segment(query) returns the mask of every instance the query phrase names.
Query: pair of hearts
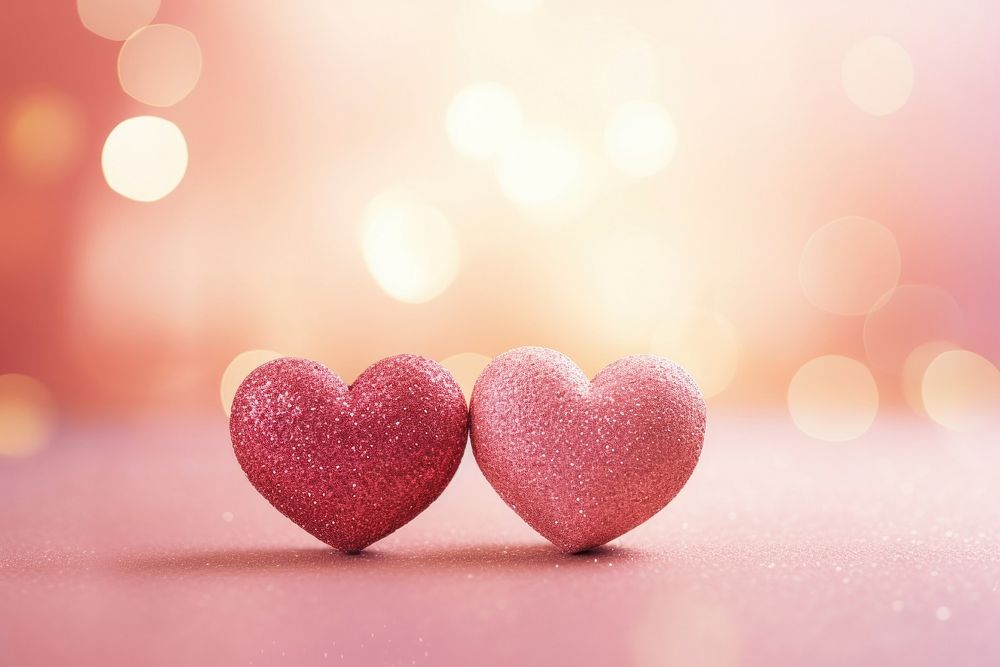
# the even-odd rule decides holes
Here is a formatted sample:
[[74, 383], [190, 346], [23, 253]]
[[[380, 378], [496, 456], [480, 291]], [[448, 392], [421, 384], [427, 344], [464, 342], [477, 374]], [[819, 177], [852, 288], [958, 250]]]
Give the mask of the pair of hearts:
[[435, 361], [414, 355], [393, 356], [371, 365], [350, 387], [324, 366], [306, 359], [282, 358], [256, 368], [238, 388], [231, 411], [230, 431], [237, 459], [253, 486], [277, 509], [320, 540], [343, 552], [359, 551], [409, 522], [439, 497], [459, 466], [470, 431], [474, 455], [483, 474], [505, 502], [539, 533], [565, 552], [583, 551], [605, 543], [646, 521], [675, 497], [690, 476], [699, 458], [705, 430], [705, 403], [693, 379], [677, 364], [655, 356], [630, 356], [610, 364], [591, 381], [568, 357], [546, 348], [524, 346], [496, 357], [477, 378], [468, 410], [460, 388], [447, 370]]

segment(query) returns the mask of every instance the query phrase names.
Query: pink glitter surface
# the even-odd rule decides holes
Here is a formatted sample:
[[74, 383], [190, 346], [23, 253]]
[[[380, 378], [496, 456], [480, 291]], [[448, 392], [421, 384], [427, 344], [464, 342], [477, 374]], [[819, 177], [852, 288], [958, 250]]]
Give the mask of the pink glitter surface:
[[498, 493], [526, 522], [566, 553], [598, 547], [642, 523], [664, 507], [681, 490], [697, 463], [705, 433], [705, 403], [692, 378], [674, 362], [654, 356], [631, 356], [612, 363], [591, 381], [566, 355], [542, 347], [523, 347], [504, 353], [491, 362], [478, 379], [472, 397], [470, 416], [473, 450], [481, 470]]
[[663, 511], [610, 545], [586, 554], [566, 556], [544, 541], [503, 503], [467, 456], [444, 494], [416, 519], [358, 555], [336, 553], [282, 517], [247, 482], [233, 457], [223, 419], [208, 423], [140, 422], [128, 426], [65, 425], [56, 443], [30, 460], [0, 462], [0, 663], [7, 665], [79, 664], [428, 665], [578, 664], [651, 665], [993, 665], [1000, 655], [1000, 452], [991, 436], [958, 439], [942, 431], [888, 415], [856, 443], [820, 444], [796, 432], [785, 417], [747, 419], [731, 413], [710, 419], [702, 460], [682, 493]]
[[304, 359], [284, 358], [271, 361], [253, 371], [240, 386], [233, 403], [230, 430], [236, 457], [253, 486], [287, 517], [329, 545], [346, 552], [357, 551], [408, 523], [440, 495], [458, 468], [467, 440], [467, 408], [461, 390], [448, 371], [435, 361], [414, 355], [397, 355], [372, 364], [349, 388], [339, 377], [320, 364]]

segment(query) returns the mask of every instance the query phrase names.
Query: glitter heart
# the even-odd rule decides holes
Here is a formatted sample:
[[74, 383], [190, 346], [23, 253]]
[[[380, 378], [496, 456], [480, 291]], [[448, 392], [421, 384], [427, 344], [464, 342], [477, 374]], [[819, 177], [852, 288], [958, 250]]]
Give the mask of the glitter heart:
[[420, 356], [400, 355], [379, 361], [364, 371], [350, 387], [321, 364], [304, 359], [284, 358], [271, 361], [254, 370], [239, 387], [232, 406], [230, 432], [236, 456], [250, 482], [268, 501], [291, 520], [330, 546], [345, 552], [358, 551], [405, 525], [431, 504], [446, 487], [459, 465], [466, 444], [468, 419], [463, 393], [451, 375], [440, 364]]
[[566, 553], [583, 551], [608, 542], [649, 519], [672, 500], [688, 480], [698, 460], [704, 437], [706, 410], [702, 394], [688, 373], [671, 361], [653, 356], [632, 356], [618, 360], [601, 371], [591, 382], [569, 358], [558, 352], [537, 346], [511, 350], [494, 359], [478, 378], [472, 394], [470, 422], [473, 452], [481, 470], [495, 490], [529, 525]]

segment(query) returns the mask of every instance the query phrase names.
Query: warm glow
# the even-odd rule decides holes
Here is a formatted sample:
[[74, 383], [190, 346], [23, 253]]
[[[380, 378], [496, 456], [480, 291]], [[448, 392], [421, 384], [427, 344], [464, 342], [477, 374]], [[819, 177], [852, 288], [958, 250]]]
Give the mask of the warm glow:
[[137, 100], [149, 105], [164, 107], [176, 104], [190, 93], [200, 77], [202, 64], [202, 54], [196, 38], [190, 31], [173, 25], [157, 24], [142, 28], [129, 37], [119, 52], [118, 65], [119, 80], [125, 92]]
[[152, 21], [160, 7], [160, 0], [77, 0], [77, 10], [83, 24], [92, 32], [108, 39], [119, 41], [124, 40], [138, 29]]
[[503, 192], [514, 202], [529, 206], [538, 206], [560, 202], [569, 198], [580, 185], [582, 173], [582, 158], [579, 150], [570, 138], [560, 131], [549, 129], [536, 129], [527, 132], [502, 153], [498, 169], [498, 178]]
[[102, 168], [106, 181], [111, 188], [127, 198], [145, 202], [155, 201], [164, 197], [174, 190], [182, 179], [187, 168], [188, 158], [187, 146], [183, 135], [178, 127], [169, 120], [153, 116], [138, 116], [123, 121], [112, 130], [105, 142], [102, 154]]
[[514, 14], [518, 14], [527, 13], [535, 9], [541, 4], [541, 0], [485, 0], [490, 7], [499, 11]]
[[54, 428], [54, 406], [51, 394], [41, 382], [29, 376], [18, 374], [0, 375], [0, 456], [13, 457], [25, 457], [34, 454], [47, 444]]
[[923, 378], [922, 391], [923, 403], [927, 413], [934, 421], [948, 428], [959, 431], [969, 431], [984, 430], [1000, 424], [1000, 372], [994, 364], [984, 357], [966, 350], [950, 350], [942, 353], [929, 364]]
[[467, 401], [469, 401], [476, 381], [482, 371], [491, 361], [490, 357], [476, 353], [460, 353], [444, 359], [441, 363], [451, 373], [462, 389]]
[[865, 319], [863, 338], [868, 359], [873, 365], [895, 372], [900, 372], [905, 361], [912, 351], [924, 343], [943, 340], [961, 341], [964, 319], [961, 310], [949, 293], [938, 287], [925, 285], [901, 285], [881, 299], [878, 305]]
[[77, 104], [65, 95], [52, 91], [42, 91], [29, 94], [17, 100], [12, 110], [5, 129], [6, 149], [12, 163], [20, 173], [31, 180], [46, 181], [60, 176], [78, 155], [83, 137], [83, 122]]
[[405, 302], [418, 303], [429, 301], [444, 291], [457, 276], [460, 263], [460, 249], [454, 228], [445, 216], [435, 208], [394, 195], [383, 195], [372, 202], [365, 213], [362, 232], [363, 255], [369, 271], [380, 287], [392, 297]]
[[457, 151], [465, 156], [480, 159], [493, 157], [519, 134], [522, 124], [522, 112], [519, 102], [508, 89], [497, 83], [486, 82], [470, 85], [457, 94], [450, 104], [447, 112], [446, 127], [449, 139]]
[[[181, 213], [171, 213], [158, 207], [143, 209], [116, 197], [106, 196], [101, 205], [89, 209], [81, 223], [89, 232], [79, 245], [71, 281], [74, 305], [73, 326], [86, 349], [96, 345], [106, 354], [133, 338], [159, 337], [195, 344], [210, 332], [205, 318], [220, 301], [220, 294], [225, 294], [233, 264], [223, 261], [232, 247], [232, 237], [204, 222], [211, 218], [218, 219], [218, 209], [208, 209], [203, 202]], [[242, 281], [228, 294], [235, 295], [252, 292], [257, 302], [269, 296], [268, 291], [251, 282]], [[244, 315], [238, 315], [239, 327], [267, 340], [278, 338]], [[170, 364], [171, 372], [182, 373], [182, 366], [190, 367], [186, 359], [181, 363]], [[273, 308], [274, 319], [282, 323], [286, 320], [283, 312]], [[102, 355], [84, 355], [88, 364]], [[205, 362], [190, 366], [206, 368]], [[158, 360], [150, 359], [150, 366], [155, 366]]]
[[720, 393], [729, 386], [736, 374], [740, 356], [740, 340], [731, 322], [721, 314], [698, 310], [694, 310], [665, 321], [655, 330], [651, 346], [651, 353], [673, 360], [685, 368], [693, 377], [706, 398]]
[[886, 115], [896, 111], [906, 104], [912, 92], [915, 75], [912, 61], [906, 50], [896, 42], [884, 36], [874, 36], [854, 45], [845, 56], [842, 66], [842, 82], [847, 95], [856, 106], [867, 113], [878, 116]]
[[901, 383], [904, 399], [913, 411], [922, 415], [927, 415], [922, 396], [924, 376], [929, 365], [941, 354], [946, 351], [958, 349], [957, 345], [947, 341], [935, 341], [919, 345], [908, 355], [903, 365], [901, 376]]
[[253, 370], [267, 362], [285, 356], [271, 350], [250, 350], [238, 354], [229, 364], [222, 375], [220, 388], [222, 404], [225, 414], [229, 416], [234, 398], [241, 383]]
[[674, 126], [669, 116], [659, 105], [651, 102], [633, 102], [620, 107], [609, 120], [605, 134], [605, 148], [613, 165], [620, 170], [634, 177], [643, 177], [650, 176], [662, 170], [670, 162], [675, 150], [676, 138]]
[[878, 410], [879, 396], [875, 380], [867, 367], [854, 359], [836, 355], [829, 355], [813, 359], [802, 366], [791, 381], [788, 391], [788, 405], [793, 421], [802, 432], [814, 438], [830, 441], [845, 441], [857, 438], [864, 434], [872, 424]]
[[818, 308], [841, 315], [860, 315], [869, 312], [882, 296], [896, 286], [900, 274], [901, 264], [900, 253], [893, 233], [877, 222], [861, 217], [845, 217], [826, 224], [812, 235], [802, 252], [799, 268], [800, 284], [807, 299]]
[[943, 348], [920, 346], [944, 340], [1000, 363], [996, 288], [1000, 281], [1000, 197], [991, 197], [991, 122], [1000, 108], [1000, 78], [987, 76], [991, 37], [979, 28], [1000, 24], [1000, 7], [937, 12], [938, 32], [920, 24], [928, 15], [902, 6], [848, 9], [810, 17], [797, 3], [769, 3], [767, 12], [744, 3], [574, 3], [545, 0], [477, 0], [436, 4], [357, 2], [169, 3], [163, 0], [72, 0], [57, 11], [46, 2], [9, 3], [9, 76], [0, 113], [0, 278], [5, 298], [5, 372], [26, 371], [58, 389], [61, 414], [156, 409], [214, 404], [225, 361], [252, 345], [320, 359], [333, 353], [345, 374], [393, 352], [498, 354], [516, 345], [540, 344], [565, 351], [589, 373], [624, 355], [654, 353], [677, 360], [691, 372], [716, 410], [785, 408], [789, 382], [804, 361], [839, 353], [864, 363], [877, 379], [881, 412], [897, 411], [943, 435], [923, 414], [923, 375]]
[[598, 52], [594, 53], [596, 85], [601, 97], [611, 103], [621, 103], [648, 99], [654, 92], [658, 68], [656, 52], [648, 38], [635, 28], [623, 22], [608, 19], [598, 23], [589, 38]]
[[644, 330], [648, 339], [651, 328], [662, 314], [675, 312], [686, 300], [685, 264], [679, 250], [671, 247], [664, 239], [642, 227], [621, 225], [594, 233], [588, 240], [581, 258], [584, 263], [585, 286], [590, 290], [581, 294], [588, 311], [600, 313], [603, 327], [609, 332], [617, 335], [634, 334], [636, 329]]

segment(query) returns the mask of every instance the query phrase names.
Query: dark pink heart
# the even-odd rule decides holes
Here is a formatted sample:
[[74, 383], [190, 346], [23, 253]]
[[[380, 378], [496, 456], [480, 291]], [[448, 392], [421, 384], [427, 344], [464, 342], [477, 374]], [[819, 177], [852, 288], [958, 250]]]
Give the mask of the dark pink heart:
[[475, 384], [471, 401], [470, 427], [474, 454], [481, 469], [495, 490], [529, 525], [565, 552], [583, 551], [605, 543], [646, 521], [670, 502], [686, 483], [698, 460], [704, 440], [706, 409], [701, 392], [688, 374], [676, 363], [654, 356], [633, 356], [618, 360], [601, 371], [591, 382], [571, 360], [559, 352], [539, 347], [523, 347], [501, 354], [486, 367]]
[[358, 551], [408, 523], [440, 495], [456, 471], [466, 446], [468, 417], [463, 393], [450, 374], [440, 364], [420, 356], [400, 355], [379, 361], [364, 371], [350, 387], [324, 366], [306, 359], [286, 358], [271, 361], [254, 370], [239, 387], [232, 406], [230, 429], [235, 454], [248, 479], [267, 500], [291, 520], [330, 546], [346, 552]]

